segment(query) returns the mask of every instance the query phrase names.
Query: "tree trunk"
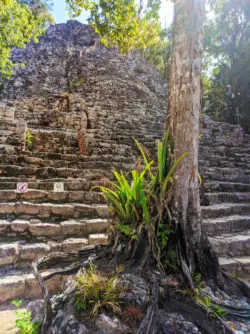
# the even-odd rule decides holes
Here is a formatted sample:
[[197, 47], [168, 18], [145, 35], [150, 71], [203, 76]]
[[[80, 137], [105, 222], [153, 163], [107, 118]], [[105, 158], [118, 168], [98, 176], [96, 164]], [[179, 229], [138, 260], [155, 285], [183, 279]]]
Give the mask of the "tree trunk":
[[205, 0], [177, 0], [175, 4], [174, 29], [171, 69], [169, 85], [169, 97], [167, 119], [166, 124], [175, 140], [175, 159], [179, 157], [185, 152], [189, 151], [183, 162], [179, 164], [176, 170], [173, 191], [173, 197], [172, 210], [174, 219], [179, 235], [178, 255], [184, 273], [191, 287], [193, 287], [192, 274], [199, 271], [207, 281], [211, 280], [218, 286], [223, 287], [223, 281], [220, 272], [217, 258], [211, 249], [207, 238], [202, 231], [202, 224], [199, 192], [198, 169], [198, 157], [201, 116], [201, 77], [203, 42], [203, 24], [205, 17]]

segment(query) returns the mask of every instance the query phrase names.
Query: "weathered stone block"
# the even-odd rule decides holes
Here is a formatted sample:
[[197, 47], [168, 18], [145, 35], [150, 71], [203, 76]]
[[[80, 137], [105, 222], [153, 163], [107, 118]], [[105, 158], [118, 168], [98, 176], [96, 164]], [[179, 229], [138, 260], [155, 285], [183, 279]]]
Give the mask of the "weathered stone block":
[[14, 264], [17, 258], [18, 252], [18, 244], [12, 243], [10, 244], [4, 244], [0, 245], [0, 266]]
[[69, 216], [73, 216], [74, 208], [73, 206], [69, 205], [52, 205], [51, 208], [52, 208], [52, 212], [54, 215], [58, 215], [63, 217], [63, 216], [67, 217]]
[[47, 197], [48, 193], [44, 191], [29, 190], [28, 192], [21, 194], [21, 196], [19, 196], [23, 199], [21, 200], [32, 200], [45, 199]]
[[19, 220], [15, 220], [11, 222], [11, 230], [15, 232], [26, 232], [24, 231], [28, 230], [29, 226], [30, 226], [30, 222], [29, 221]]
[[108, 235], [104, 234], [90, 234], [88, 240], [90, 245], [107, 244], [109, 243], [108, 239]]
[[5, 220], [0, 220], [0, 233], [5, 233], [10, 227], [10, 222], [9, 222]]
[[84, 229], [84, 224], [76, 221], [74, 220], [69, 220], [71, 221], [66, 221], [61, 223], [61, 228], [63, 236], [64, 235], [81, 235]]
[[21, 203], [16, 203], [16, 213], [19, 214], [36, 215], [38, 215], [40, 211], [40, 206], [41, 205], [27, 202], [19, 202]]
[[55, 237], [55, 236], [59, 237], [61, 233], [61, 229], [60, 225], [54, 224], [42, 223], [40, 224], [30, 225], [29, 230], [32, 235], [36, 237], [41, 236]]
[[108, 220], [104, 219], [93, 219], [89, 220], [83, 220], [84, 224], [84, 233], [87, 234], [91, 234], [104, 232], [108, 229], [109, 225], [109, 224]]
[[0, 194], [0, 202], [5, 201], [3, 202], [11, 201], [16, 199], [17, 195], [15, 191], [1, 191]]
[[84, 238], [74, 239], [76, 238], [70, 238], [72, 239], [68, 239], [63, 242], [63, 251], [66, 252], [76, 251], [77, 250], [83, 248], [88, 245], [88, 240]]
[[49, 245], [42, 243], [39, 243], [35, 244], [28, 244], [20, 246], [20, 255], [21, 259], [28, 260], [33, 260], [48, 253], [49, 253], [50, 249]]
[[3, 214], [14, 214], [15, 212], [15, 203], [0, 203], [0, 213]]
[[54, 201], [65, 201], [67, 199], [68, 195], [68, 193], [66, 192], [50, 192], [48, 195], [48, 199]]
[[25, 282], [23, 277], [18, 275], [19, 276], [8, 276], [5, 278], [0, 278], [0, 303], [3, 303], [10, 300], [21, 298], [23, 298], [25, 291]]

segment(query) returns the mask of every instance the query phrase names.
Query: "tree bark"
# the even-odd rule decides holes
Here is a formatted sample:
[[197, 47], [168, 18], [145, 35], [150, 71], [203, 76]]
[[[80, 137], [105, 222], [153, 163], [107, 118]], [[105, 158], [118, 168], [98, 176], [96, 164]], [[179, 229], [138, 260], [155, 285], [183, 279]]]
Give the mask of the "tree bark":
[[184, 153], [188, 151], [189, 153], [181, 164], [177, 167], [174, 180], [172, 210], [174, 219], [179, 235], [178, 255], [182, 268], [191, 288], [193, 287], [192, 278], [192, 274], [199, 271], [207, 281], [211, 280], [218, 286], [223, 288], [223, 280], [220, 272], [217, 258], [211, 249], [207, 238], [202, 231], [202, 221], [200, 203], [198, 173], [198, 159], [199, 141], [201, 117], [201, 77], [203, 42], [203, 24], [205, 17], [205, 0], [176, 0], [175, 5], [173, 46], [172, 51], [171, 70], [169, 86], [169, 98], [166, 125], [174, 139], [175, 143], [175, 158], [177, 159]]

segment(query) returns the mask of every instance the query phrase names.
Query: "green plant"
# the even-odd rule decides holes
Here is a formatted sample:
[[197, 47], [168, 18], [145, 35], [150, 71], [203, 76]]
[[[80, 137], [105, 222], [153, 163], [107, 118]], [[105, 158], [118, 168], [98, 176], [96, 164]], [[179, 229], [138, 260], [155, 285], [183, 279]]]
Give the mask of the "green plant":
[[198, 288], [198, 291], [203, 291], [205, 287], [205, 283], [202, 279], [202, 275], [199, 273], [195, 275], [194, 278], [194, 283], [197, 290]]
[[219, 306], [215, 305], [212, 304], [211, 297], [206, 295], [205, 296], [203, 291], [205, 287], [205, 283], [202, 279], [202, 277], [200, 273], [198, 273], [194, 278], [194, 280], [195, 288], [191, 290], [175, 290], [178, 292], [189, 296], [193, 299], [194, 299], [196, 303], [200, 305], [204, 308], [206, 309], [208, 315], [215, 318], [218, 317], [223, 318], [226, 314], [226, 310], [223, 308]]
[[25, 138], [27, 147], [30, 148], [32, 145], [32, 141], [33, 135], [30, 133], [32, 132], [26, 131], [26, 137]]
[[32, 322], [31, 316], [31, 312], [23, 311], [25, 312], [20, 311], [20, 308], [22, 304], [22, 300], [13, 300], [12, 303], [14, 305], [18, 308], [17, 309], [15, 312], [16, 319], [15, 323], [15, 327], [20, 330], [17, 332], [20, 334], [38, 334], [40, 326], [41, 326], [41, 322], [35, 323]]
[[159, 227], [157, 235], [158, 236], [160, 248], [163, 249], [167, 246], [167, 244], [169, 237], [170, 234], [174, 232], [169, 228], [169, 226], [165, 224], [159, 224]]
[[122, 224], [118, 224], [117, 223], [116, 228], [123, 236], [124, 234], [125, 239], [128, 238], [134, 239], [138, 239], [137, 232], [138, 232], [137, 229], [134, 229], [129, 225]]
[[[171, 191], [174, 180], [173, 175], [177, 166], [189, 152], [184, 153], [177, 159], [174, 158], [174, 142], [170, 135], [169, 131], [166, 131], [162, 140], [157, 142], [157, 166], [153, 170], [154, 161], [150, 160], [146, 151], [138, 141], [134, 139], [143, 159], [144, 165], [142, 169], [140, 165], [137, 169], [131, 171], [131, 182], [126, 178], [122, 171], [118, 172], [113, 169], [113, 174], [115, 178], [115, 182], [110, 182], [109, 187], [99, 186], [91, 189], [99, 188], [107, 199], [109, 203], [110, 210], [115, 213], [120, 222], [115, 228], [122, 239], [138, 240], [143, 228], [149, 231], [152, 241], [152, 249], [154, 257], [161, 269], [164, 269], [161, 263], [162, 255], [168, 247], [169, 236], [173, 233], [170, 222], [171, 220], [171, 214], [168, 205], [171, 195]], [[166, 221], [166, 213], [170, 219]]]
[[198, 294], [195, 298], [195, 301], [199, 304], [203, 306], [207, 309], [210, 310], [211, 306], [211, 297], [209, 296], [204, 296], [199, 294], [199, 296]]
[[170, 249], [167, 252], [163, 266], [164, 267], [166, 271], [170, 272], [174, 272], [176, 271], [178, 267], [178, 263], [176, 253], [174, 250]]
[[221, 318], [224, 318], [227, 313], [225, 309], [222, 307], [216, 305], [212, 307], [214, 313]]
[[117, 275], [117, 274], [108, 277], [104, 275], [96, 269], [90, 267], [87, 271], [76, 278], [77, 288], [75, 303], [77, 311], [87, 311], [91, 319], [95, 319], [101, 311], [105, 311], [120, 312], [119, 301], [119, 295], [124, 289], [118, 285], [119, 281]]

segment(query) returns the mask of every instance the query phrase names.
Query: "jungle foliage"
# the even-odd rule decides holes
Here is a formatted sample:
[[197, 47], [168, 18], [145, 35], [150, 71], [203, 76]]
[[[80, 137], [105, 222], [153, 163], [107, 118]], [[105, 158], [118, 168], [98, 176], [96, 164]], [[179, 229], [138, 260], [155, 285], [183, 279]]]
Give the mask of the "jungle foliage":
[[37, 0], [0, 0], [0, 77], [0, 84], [5, 78], [9, 79], [13, 71], [14, 64], [11, 59], [11, 50], [13, 47], [24, 48], [26, 44], [31, 40], [38, 41], [37, 37], [44, 32], [48, 24], [52, 22], [53, 20], [49, 12], [48, 2]]
[[234, 124], [240, 124], [246, 131], [250, 132], [250, 112], [249, 108], [250, 102], [250, 9], [250, 2], [247, 0], [221, 0], [215, 2], [211, 18], [207, 20], [205, 27], [205, 45], [206, 49], [204, 62], [203, 87], [204, 91], [203, 98], [203, 110], [215, 120], [224, 121]]

